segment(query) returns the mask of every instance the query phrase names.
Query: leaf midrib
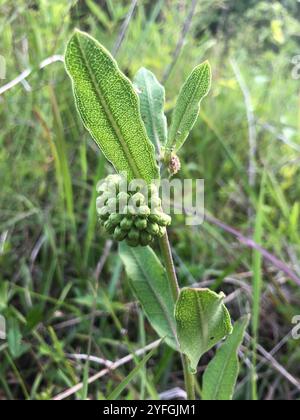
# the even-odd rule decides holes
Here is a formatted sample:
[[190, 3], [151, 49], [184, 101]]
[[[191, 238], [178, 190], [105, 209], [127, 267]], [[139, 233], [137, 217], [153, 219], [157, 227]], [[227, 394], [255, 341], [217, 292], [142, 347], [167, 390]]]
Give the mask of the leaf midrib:
[[233, 357], [230, 353], [229, 356], [230, 357], [226, 357], [226, 361], [221, 370], [221, 372], [218, 376], [218, 377], [223, 379], [219, 380], [215, 388], [215, 392], [213, 392], [213, 396], [212, 399], [215, 400], [216, 400], [219, 394], [219, 391], [221, 387], [221, 384], [223, 384], [224, 375], [232, 359], [235, 359], [236, 361], [236, 355], [235, 353]]
[[88, 61], [84, 50], [81, 45], [81, 42], [78, 36], [75, 38], [77, 41], [78, 47], [82, 56], [83, 61], [85, 65], [93, 85], [95, 91], [106, 114], [106, 115], [110, 122], [114, 132], [123, 151], [126, 158], [129, 163], [135, 177], [138, 178], [142, 178], [138, 168], [132, 157], [131, 153], [124, 139], [120, 127], [116, 123], [110, 108], [101, 92], [98, 87], [98, 84], [92, 71]]
[[[205, 72], [203, 71], [199, 78], [199, 80], [197, 84], [197, 88], [195, 89], [193, 94], [192, 96], [192, 100], [187, 102], [184, 108], [184, 112], [183, 112], [176, 129], [174, 134], [174, 138], [171, 137], [170, 139], [170, 143], [171, 145], [174, 141], [176, 146], [177, 143], [176, 136], [179, 129], [186, 114], [189, 107], [189, 103], [193, 102], [195, 98], [197, 91], [202, 80], [204, 78]], [[202, 96], [197, 104], [198, 107], [200, 103], [201, 102], [203, 98]]]

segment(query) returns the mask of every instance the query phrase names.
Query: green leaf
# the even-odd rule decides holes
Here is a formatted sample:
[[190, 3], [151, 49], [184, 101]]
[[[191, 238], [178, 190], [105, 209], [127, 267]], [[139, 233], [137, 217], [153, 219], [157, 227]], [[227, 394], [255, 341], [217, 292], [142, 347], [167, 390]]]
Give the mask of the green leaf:
[[8, 347], [13, 358], [17, 358], [19, 357], [28, 350], [29, 346], [25, 344], [22, 343], [22, 336], [19, 325], [18, 321], [16, 319], [12, 318], [9, 323], [7, 337]]
[[99, 43], [87, 34], [76, 30], [68, 44], [65, 56], [65, 62], [67, 71], [72, 80], [73, 87], [77, 108], [84, 124], [106, 157], [114, 166], [118, 172], [127, 172], [128, 180], [137, 179], [144, 179], [149, 183], [154, 179], [159, 179], [158, 167], [155, 160], [154, 149], [148, 137], [140, 115], [139, 100], [132, 84], [119, 69], [116, 62], [107, 50]]
[[177, 327], [177, 334], [181, 350], [188, 358], [190, 362], [191, 372], [196, 373], [197, 366], [201, 357], [208, 351], [224, 338], [232, 332], [230, 316], [223, 302], [225, 297], [223, 293], [218, 294], [208, 289], [201, 289], [183, 288], [181, 292], [175, 308], [175, 315]]
[[142, 118], [146, 128], [149, 137], [152, 142], [153, 143], [158, 154], [160, 153], [161, 145], [165, 145], [167, 138], [167, 121], [164, 113], [165, 97], [165, 89], [158, 81], [154, 74], [150, 71], [144, 68], [141, 68], [136, 75], [134, 79], [134, 85], [136, 86], [140, 99], [140, 107]]
[[116, 400], [127, 386], [138, 374], [142, 368], [143, 368], [153, 355], [157, 349], [157, 347], [156, 347], [150, 351], [137, 365], [130, 373], [113, 391], [107, 398], [108, 401], [115, 400]]
[[215, 356], [209, 364], [204, 374], [203, 381], [202, 400], [221, 401], [232, 400], [236, 383], [238, 377], [239, 369], [238, 351], [242, 343], [250, 318], [249, 316], [245, 316], [235, 323], [232, 335], [228, 337], [226, 341], [218, 350]]
[[125, 266], [126, 272], [130, 280], [130, 283], [135, 295], [140, 302], [150, 323], [159, 336], [166, 339], [166, 343], [177, 350], [176, 337], [176, 330], [174, 314], [174, 305], [172, 297], [172, 293], [167, 279], [165, 270], [154, 252], [150, 247], [143, 247], [133, 248], [128, 246], [124, 243], [121, 243], [119, 248], [120, 256]]
[[177, 152], [182, 147], [195, 123], [198, 117], [200, 109], [200, 104], [204, 97], [207, 96], [211, 86], [211, 68], [209, 62], [207, 61], [195, 68], [181, 89], [173, 114], [167, 145], [167, 150]]

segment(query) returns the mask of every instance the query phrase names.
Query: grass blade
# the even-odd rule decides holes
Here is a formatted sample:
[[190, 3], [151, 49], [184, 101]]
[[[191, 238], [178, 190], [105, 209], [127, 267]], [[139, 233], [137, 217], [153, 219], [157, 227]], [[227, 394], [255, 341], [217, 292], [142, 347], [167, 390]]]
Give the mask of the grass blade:
[[117, 387], [107, 398], [107, 400], [116, 400], [125, 389], [130, 382], [135, 378], [144, 367], [154, 354], [156, 350], [156, 348], [154, 348], [143, 358], [131, 372]]

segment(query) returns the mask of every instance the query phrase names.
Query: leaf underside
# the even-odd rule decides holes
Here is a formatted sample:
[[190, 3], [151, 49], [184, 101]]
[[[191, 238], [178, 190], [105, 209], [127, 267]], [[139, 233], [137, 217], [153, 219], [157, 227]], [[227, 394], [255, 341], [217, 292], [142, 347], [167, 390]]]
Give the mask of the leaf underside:
[[209, 364], [205, 371], [203, 379], [202, 400], [219, 401], [233, 400], [234, 391], [238, 376], [239, 368], [238, 351], [242, 343], [249, 321], [250, 316], [245, 316], [235, 323], [232, 334], [227, 339], [223, 345], [219, 348], [215, 356]]
[[194, 125], [195, 124], [199, 114], [201, 101], [209, 92], [211, 85], [211, 68], [209, 62], [204, 62], [195, 68], [183, 86], [181, 90], [172, 116], [172, 120], [167, 145], [167, 149], [176, 152], [182, 147]]
[[167, 140], [167, 121], [164, 113], [165, 99], [165, 89], [158, 81], [154, 74], [150, 71], [142, 67], [137, 73], [134, 79], [134, 85], [136, 86], [140, 101], [140, 105], [141, 115], [149, 137], [155, 147], [157, 154], [159, 154], [162, 146], [164, 146]]
[[141, 304], [149, 321], [159, 336], [165, 339], [172, 348], [177, 349], [176, 338], [176, 328], [174, 314], [174, 305], [170, 288], [166, 276], [166, 272], [153, 250], [149, 247], [143, 247], [133, 248], [121, 242], [119, 249], [120, 256], [125, 266], [127, 275], [134, 293]]
[[177, 335], [181, 350], [188, 358], [190, 362], [191, 372], [196, 373], [198, 363], [201, 357], [208, 351], [224, 338], [232, 332], [231, 320], [228, 311], [223, 303], [224, 299], [224, 294], [218, 294], [208, 289], [201, 289], [183, 288], [181, 292], [175, 308], [175, 315], [177, 327]]
[[119, 69], [116, 62], [108, 51], [99, 43], [87, 34], [76, 30], [68, 44], [65, 56], [65, 62], [67, 71], [72, 80], [75, 99], [78, 110], [84, 124], [106, 157], [114, 166], [118, 172], [127, 172], [128, 179], [144, 179], [149, 183], [153, 180], [159, 178], [158, 166], [155, 161], [154, 149], [148, 137], [140, 115], [138, 96], [135, 92], [132, 84]]

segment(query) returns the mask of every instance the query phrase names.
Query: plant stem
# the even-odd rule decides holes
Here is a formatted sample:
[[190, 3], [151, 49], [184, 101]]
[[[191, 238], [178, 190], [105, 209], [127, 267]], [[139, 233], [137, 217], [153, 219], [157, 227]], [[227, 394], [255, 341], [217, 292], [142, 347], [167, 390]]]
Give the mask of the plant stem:
[[[179, 286], [175, 268], [171, 250], [168, 234], [167, 234], [162, 238], [159, 241], [161, 249], [162, 255], [164, 259], [167, 276], [172, 292], [174, 303], [175, 304], [179, 296], [180, 289]], [[184, 375], [185, 385], [188, 400], [195, 400], [195, 390], [194, 375], [190, 372], [187, 357], [183, 354], [181, 354], [181, 357]]]
[[190, 372], [189, 368], [189, 364], [188, 360], [186, 356], [182, 354], [182, 364], [184, 373], [184, 377], [185, 385], [187, 396], [187, 400], [194, 400], [196, 399], [195, 394], [195, 380], [194, 375]]
[[167, 232], [164, 237], [160, 239], [160, 245], [165, 264], [167, 275], [171, 288], [174, 301], [176, 303], [177, 300], [179, 296], [179, 292], [180, 290], [178, 282], [174, 264], [170, 245], [169, 240]]

